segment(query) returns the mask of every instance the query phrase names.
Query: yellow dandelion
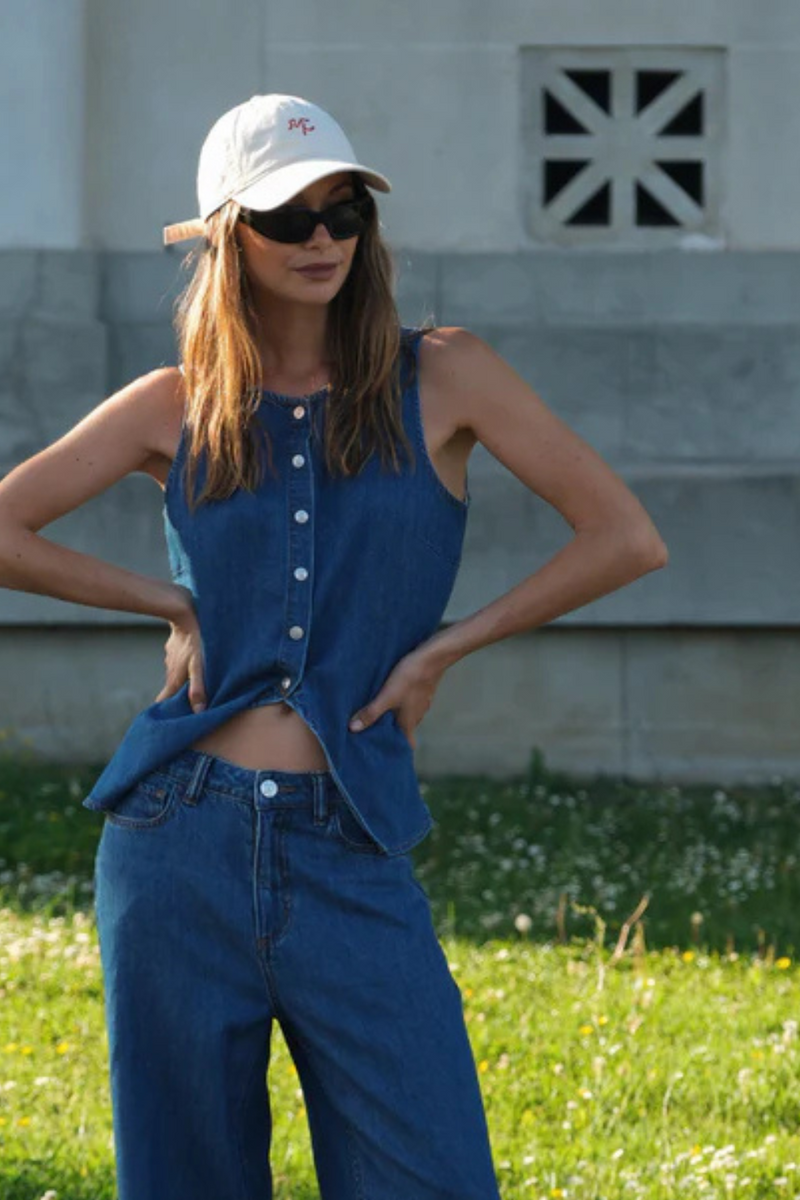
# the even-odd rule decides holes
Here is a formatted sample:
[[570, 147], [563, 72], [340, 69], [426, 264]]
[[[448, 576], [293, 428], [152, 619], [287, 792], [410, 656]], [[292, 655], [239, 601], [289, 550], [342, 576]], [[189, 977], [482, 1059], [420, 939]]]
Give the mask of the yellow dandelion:
[[14, 1042], [9, 1042], [4, 1045], [4, 1052], [12, 1053], [17, 1050], [18, 1043]]
[[488, 1060], [485, 1059], [480, 1061], [479, 1066], [479, 1071], [482, 1073], [488, 1070], [490, 1065]]
[[608, 1023], [609, 1018], [605, 1015], [598, 1016], [598, 1024], [602, 1026]]
[[27, 1044], [20, 1047], [20, 1053], [27, 1055], [33, 1052], [33, 1047]]
[[466, 987], [462, 990], [465, 997], [470, 998], [472, 997], [474, 993], [472, 987]]
[[555, 1187], [550, 1189], [550, 1196], [556, 1198], [564, 1196], [563, 1189]]
[[681, 956], [683, 961], [688, 963], [694, 960], [695, 956], [696, 956], [694, 950], [685, 950]]
[[70, 1048], [70, 1044], [66, 1041], [61, 1041], [56, 1047], [56, 1052], [60, 1054], [66, 1053]]
[[31, 1122], [30, 1116], [20, 1117], [17, 1121], [17, 1126], [28, 1126]]
[[779, 958], [775, 962], [775, 966], [779, 969], [786, 970], [791, 964], [791, 958], [784, 956]]
[[579, 1027], [579, 1033], [582, 1035], [588, 1035], [594, 1032], [594, 1027], [590, 1024], [585, 1024]]
[[2, 1126], [6, 1124], [8, 1119], [4, 1116], [0, 1116], [0, 1126]]

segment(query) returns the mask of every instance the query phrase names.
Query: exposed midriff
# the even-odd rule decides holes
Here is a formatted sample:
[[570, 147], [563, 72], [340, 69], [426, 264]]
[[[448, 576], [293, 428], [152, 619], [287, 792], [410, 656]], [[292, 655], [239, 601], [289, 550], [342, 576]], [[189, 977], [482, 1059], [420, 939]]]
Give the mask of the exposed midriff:
[[194, 743], [193, 748], [225, 758], [249, 769], [304, 770], [326, 770], [328, 765], [321, 743], [302, 717], [283, 701], [248, 709], [230, 718], [220, 727]]

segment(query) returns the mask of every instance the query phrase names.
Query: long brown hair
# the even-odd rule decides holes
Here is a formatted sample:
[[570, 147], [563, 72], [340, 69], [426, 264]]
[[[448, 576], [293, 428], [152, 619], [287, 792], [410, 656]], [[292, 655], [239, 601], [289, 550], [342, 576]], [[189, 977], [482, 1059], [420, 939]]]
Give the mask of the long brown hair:
[[[228, 498], [239, 486], [253, 491], [262, 478], [263, 463], [259, 444], [262, 440], [271, 471], [274, 467], [270, 440], [263, 426], [253, 418], [261, 399], [261, 366], [254, 337], [258, 319], [234, 234], [241, 206], [231, 199], [207, 219], [204, 243], [185, 258], [184, 267], [195, 267], [189, 283], [176, 300], [174, 322], [184, 377], [186, 442], [185, 491], [190, 510], [205, 500]], [[375, 450], [383, 462], [399, 469], [398, 440], [413, 460], [413, 450], [403, 428], [399, 380], [401, 345], [400, 323], [394, 299], [395, 269], [393, 258], [380, 233], [377, 205], [373, 202], [366, 227], [360, 236], [346, 281], [329, 305], [326, 334], [328, 359], [333, 364], [331, 390], [327, 398], [324, 449], [327, 470], [347, 476], [357, 473]], [[198, 463], [205, 453], [206, 475], [200, 495], [194, 496]], [[353, 173], [357, 189], [365, 190], [359, 176]]]

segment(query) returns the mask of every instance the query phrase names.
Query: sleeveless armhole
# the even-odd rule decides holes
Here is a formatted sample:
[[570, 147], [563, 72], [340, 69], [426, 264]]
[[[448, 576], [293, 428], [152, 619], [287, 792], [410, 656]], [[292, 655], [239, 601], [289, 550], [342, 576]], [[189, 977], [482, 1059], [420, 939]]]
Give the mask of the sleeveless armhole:
[[427, 329], [418, 328], [411, 331], [410, 345], [408, 351], [413, 369], [412, 379], [408, 387], [415, 447], [427, 473], [442, 496], [459, 511], [466, 512], [471, 504], [468, 475], [465, 481], [465, 499], [458, 497], [444, 484], [433, 463], [425, 440], [419, 386], [419, 347]]
[[[174, 486], [179, 473], [180, 467], [185, 451], [186, 421], [186, 404], [184, 403], [181, 419], [181, 425], [179, 439], [176, 449], [165, 483], [163, 493], [163, 504], [166, 508], [168, 495]], [[177, 365], [181, 375], [185, 377], [183, 364], [181, 363]]]

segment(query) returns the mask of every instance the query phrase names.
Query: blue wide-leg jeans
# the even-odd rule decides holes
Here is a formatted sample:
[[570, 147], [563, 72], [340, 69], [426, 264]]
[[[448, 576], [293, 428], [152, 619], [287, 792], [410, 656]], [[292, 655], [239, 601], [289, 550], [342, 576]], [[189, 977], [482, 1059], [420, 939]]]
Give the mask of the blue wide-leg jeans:
[[152, 772], [106, 812], [95, 860], [95, 903], [102, 964], [119, 1200], [270, 1200], [273, 1194], [269, 1158], [271, 1123], [267, 1076], [273, 1018], [279, 1022], [302, 1085], [321, 1200], [499, 1200], [484, 1107], [459, 990], [436, 935], [428, 899], [407, 853], [386, 856], [354, 817], [327, 771], [251, 770], [191, 748]]

